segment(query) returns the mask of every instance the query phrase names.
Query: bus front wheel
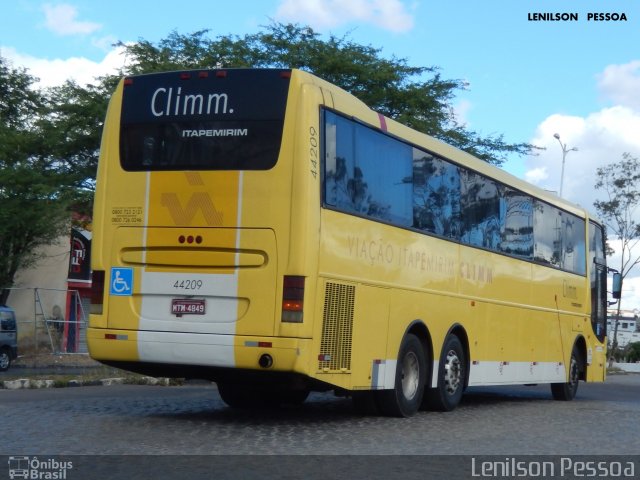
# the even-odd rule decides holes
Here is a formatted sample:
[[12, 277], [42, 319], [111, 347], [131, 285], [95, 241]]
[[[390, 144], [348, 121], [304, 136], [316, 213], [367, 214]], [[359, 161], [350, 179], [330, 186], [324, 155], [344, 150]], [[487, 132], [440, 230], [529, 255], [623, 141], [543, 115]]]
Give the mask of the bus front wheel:
[[439, 364], [437, 375], [437, 387], [427, 389], [423, 406], [430, 410], [447, 411], [453, 410], [460, 403], [465, 386], [465, 378], [466, 360], [464, 348], [459, 338], [455, 335], [451, 334], [445, 339]]
[[422, 342], [414, 334], [407, 334], [401, 344], [397, 360], [395, 376], [395, 388], [390, 390], [382, 390], [377, 392], [377, 404], [381, 413], [388, 416], [407, 417], [411, 416], [418, 411], [422, 401], [426, 379], [426, 356]]
[[565, 401], [569, 401], [575, 398], [577, 391], [580, 377], [581, 361], [580, 356], [576, 349], [574, 348], [571, 355], [569, 370], [569, 377], [567, 382], [563, 383], [557, 383], [551, 384], [551, 389], [552, 395], [555, 400]]

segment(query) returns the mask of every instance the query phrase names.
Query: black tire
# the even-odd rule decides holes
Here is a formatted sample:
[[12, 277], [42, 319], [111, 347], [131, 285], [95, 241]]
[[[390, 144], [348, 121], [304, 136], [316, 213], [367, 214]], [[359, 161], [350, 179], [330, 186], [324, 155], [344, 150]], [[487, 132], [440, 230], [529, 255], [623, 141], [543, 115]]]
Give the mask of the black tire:
[[577, 393], [582, 366], [581, 356], [575, 348], [574, 348], [571, 355], [569, 371], [569, 378], [567, 382], [551, 384], [551, 390], [553, 398], [560, 401], [569, 401], [574, 399]]
[[223, 401], [230, 407], [243, 409], [252, 408], [270, 408], [277, 407], [283, 404], [298, 405], [303, 404], [309, 394], [309, 390], [283, 388], [273, 389], [257, 386], [251, 386], [229, 383], [218, 383], [218, 391]]
[[218, 383], [217, 385], [219, 394], [223, 401], [231, 408], [249, 408], [257, 406], [257, 400], [254, 394], [253, 396], [249, 389], [240, 385], [228, 383]]
[[6, 348], [0, 350], [0, 371], [6, 371], [10, 368], [12, 361], [12, 357], [10, 351]]
[[284, 389], [279, 391], [273, 392], [274, 398], [278, 404], [299, 405], [303, 404], [307, 398], [309, 394], [309, 390], [301, 389]]
[[427, 375], [426, 357], [423, 345], [415, 335], [407, 334], [402, 341], [397, 359], [395, 378], [395, 389], [376, 391], [376, 402], [381, 413], [388, 416], [407, 417], [414, 415], [419, 409], [422, 401]]
[[445, 340], [442, 350], [440, 361], [439, 360], [437, 388], [427, 388], [423, 407], [430, 410], [445, 411], [450, 411], [456, 408], [462, 397], [465, 388], [466, 372], [467, 367], [465, 351], [459, 338], [455, 335], [449, 335]]

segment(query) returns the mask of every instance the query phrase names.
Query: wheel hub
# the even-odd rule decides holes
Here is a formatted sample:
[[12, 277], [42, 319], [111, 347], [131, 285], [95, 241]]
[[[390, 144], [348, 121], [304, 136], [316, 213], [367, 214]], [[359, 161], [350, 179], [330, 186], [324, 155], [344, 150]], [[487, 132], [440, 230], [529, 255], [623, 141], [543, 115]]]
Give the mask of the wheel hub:
[[455, 351], [451, 350], [447, 354], [444, 367], [445, 371], [444, 379], [446, 392], [450, 395], [453, 395], [458, 389], [462, 380], [462, 366], [459, 358]]
[[404, 397], [409, 400], [413, 399], [417, 393], [419, 385], [419, 381], [420, 369], [418, 359], [414, 352], [410, 352], [403, 358], [402, 369], [402, 389]]

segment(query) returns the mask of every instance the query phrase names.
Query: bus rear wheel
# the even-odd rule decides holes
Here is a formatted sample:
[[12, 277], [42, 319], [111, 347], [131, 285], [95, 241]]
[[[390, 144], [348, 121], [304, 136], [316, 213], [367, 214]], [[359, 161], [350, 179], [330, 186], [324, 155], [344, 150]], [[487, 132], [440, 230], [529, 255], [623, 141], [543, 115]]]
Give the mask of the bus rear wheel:
[[451, 411], [459, 404], [465, 387], [466, 363], [466, 358], [463, 346], [459, 338], [455, 335], [451, 334], [445, 340], [439, 365], [437, 375], [437, 387], [427, 389], [423, 406], [427, 409], [431, 410], [446, 411]]
[[581, 359], [579, 354], [575, 348], [574, 348], [571, 355], [569, 370], [569, 377], [567, 382], [551, 384], [551, 390], [553, 398], [560, 401], [569, 401], [575, 398], [578, 388], [581, 369]]
[[421, 341], [414, 334], [407, 334], [401, 344], [397, 360], [395, 376], [395, 388], [390, 390], [383, 390], [376, 392], [376, 402], [381, 413], [388, 416], [407, 417], [414, 415], [419, 409], [422, 401], [426, 379], [426, 355]]

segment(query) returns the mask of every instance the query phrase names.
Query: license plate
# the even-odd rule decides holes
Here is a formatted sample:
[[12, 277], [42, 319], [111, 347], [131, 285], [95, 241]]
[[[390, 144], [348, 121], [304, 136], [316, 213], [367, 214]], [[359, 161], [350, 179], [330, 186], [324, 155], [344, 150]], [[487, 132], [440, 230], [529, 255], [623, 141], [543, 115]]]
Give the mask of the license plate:
[[175, 315], [179, 316], [187, 314], [200, 315], [205, 315], [205, 299], [172, 299], [171, 306], [171, 313]]

